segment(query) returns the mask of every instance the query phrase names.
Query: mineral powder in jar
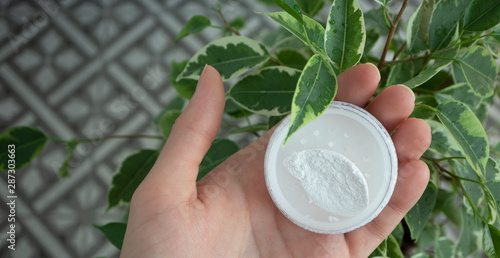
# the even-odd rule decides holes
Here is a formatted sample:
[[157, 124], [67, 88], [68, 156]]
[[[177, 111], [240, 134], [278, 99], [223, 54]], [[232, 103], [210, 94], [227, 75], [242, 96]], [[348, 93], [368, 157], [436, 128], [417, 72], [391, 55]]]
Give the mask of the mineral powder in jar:
[[314, 232], [328, 234], [338, 234], [352, 231], [372, 221], [387, 204], [392, 195], [397, 177], [397, 158], [395, 149], [389, 134], [377, 119], [363, 109], [348, 103], [334, 101], [322, 115], [296, 132], [289, 140], [286, 145], [282, 146], [287, 133], [290, 120], [289, 116], [279, 125], [270, 140], [265, 157], [265, 180], [270, 195], [278, 209], [290, 220], [299, 226]]

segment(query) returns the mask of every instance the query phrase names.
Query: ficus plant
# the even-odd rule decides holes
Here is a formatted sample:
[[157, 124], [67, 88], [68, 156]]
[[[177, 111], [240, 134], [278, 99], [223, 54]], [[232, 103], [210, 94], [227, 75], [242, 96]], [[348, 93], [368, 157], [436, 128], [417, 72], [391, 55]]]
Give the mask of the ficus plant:
[[[193, 16], [182, 29], [173, 43], [209, 27], [221, 29], [221, 36], [203, 47], [191, 58], [182, 62], [173, 62], [169, 82], [179, 93], [152, 122], [159, 130], [159, 136], [143, 136], [166, 140], [173, 124], [192, 95], [203, 68], [208, 64], [217, 69], [228, 84], [223, 132], [214, 142], [200, 165], [198, 180], [239, 149], [239, 145], [227, 138], [234, 134], [249, 134], [257, 135], [273, 126], [288, 114], [292, 117], [285, 142], [298, 130], [322, 114], [333, 100], [337, 89], [336, 77], [343, 71], [361, 62], [370, 62], [377, 65], [381, 73], [380, 90], [389, 85], [403, 84], [413, 89], [416, 96], [415, 108], [411, 116], [424, 119], [432, 128], [432, 143], [422, 158], [431, 170], [431, 179], [422, 197], [388, 238], [372, 253], [372, 257], [456, 257], [481, 256], [483, 251], [488, 257], [500, 257], [500, 169], [499, 165], [500, 145], [491, 143], [484, 128], [488, 110], [495, 96], [500, 94], [497, 59], [500, 55], [500, 0], [423, 0], [408, 20], [401, 19], [410, 0], [374, 0], [381, 5], [376, 8], [363, 12], [357, 0], [279, 0], [261, 1], [266, 4], [277, 4], [283, 11], [268, 13], [256, 13], [281, 25], [280, 29], [260, 37], [253, 38], [240, 34], [239, 30], [246, 24], [242, 17], [228, 22], [220, 3], [213, 10], [220, 15], [222, 23], [214, 26], [209, 18], [199, 15]], [[74, 150], [80, 144], [122, 136], [108, 136], [92, 139], [62, 139], [46, 135], [39, 129], [32, 127], [13, 127], [0, 134], [0, 146], [17, 144], [16, 163], [18, 169], [28, 165], [41, 151], [48, 140], [60, 141], [66, 146], [67, 156], [60, 169], [60, 176], [67, 178]], [[108, 194], [108, 210], [129, 203], [133, 193], [152, 167], [158, 155], [159, 149], [141, 149], [126, 158], [116, 170]], [[116, 247], [121, 248], [126, 226], [124, 221], [97, 226]], [[0, 170], [9, 171], [7, 147], [0, 150]], [[326, 21], [316, 18], [326, 13]]]

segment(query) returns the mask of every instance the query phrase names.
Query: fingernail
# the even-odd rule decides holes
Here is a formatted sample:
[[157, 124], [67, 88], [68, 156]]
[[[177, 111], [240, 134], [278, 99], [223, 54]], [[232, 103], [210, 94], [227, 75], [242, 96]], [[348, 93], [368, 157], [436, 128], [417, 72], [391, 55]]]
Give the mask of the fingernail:
[[416, 97], [412, 89], [407, 86], [402, 84], [399, 84], [396, 86], [400, 86], [406, 88], [410, 93], [411, 91], [411, 95], [413, 96], [413, 101], [415, 101]]
[[381, 79], [381, 77], [380, 72], [378, 68], [375, 64], [368, 62], [364, 64], [366, 64], [372, 66], [377, 72], [378, 77], [378, 81], [382, 80]]
[[201, 78], [207, 69], [207, 67], [210, 65], [206, 64], [205, 65], [200, 76], [200, 78]]

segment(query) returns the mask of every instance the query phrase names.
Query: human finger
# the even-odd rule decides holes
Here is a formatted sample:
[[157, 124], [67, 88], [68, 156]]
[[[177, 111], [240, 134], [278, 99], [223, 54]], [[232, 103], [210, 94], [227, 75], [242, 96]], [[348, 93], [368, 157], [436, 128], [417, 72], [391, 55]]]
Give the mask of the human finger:
[[204, 156], [210, 147], [218, 132], [222, 118], [225, 100], [224, 87], [219, 73], [212, 67], [207, 65], [203, 71], [198, 82], [196, 90], [188, 105], [176, 121], [166, 143], [163, 148], [154, 166], [145, 181], [152, 184], [160, 184], [154, 189], [162, 189], [171, 193], [176, 193], [171, 195], [175, 200], [182, 201], [190, 199], [196, 199], [196, 179], [198, 172], [199, 166]]
[[380, 74], [378, 68], [374, 65], [370, 63], [360, 64], [343, 71], [337, 78], [338, 86], [337, 94], [334, 100], [347, 102], [359, 106], [363, 106], [370, 98], [377, 88], [380, 80]]
[[351, 246], [360, 246], [362, 250], [373, 250], [379, 245], [381, 241], [387, 237], [419, 199], [427, 186], [429, 179], [429, 170], [426, 164], [422, 161], [418, 160], [430, 144], [431, 138], [430, 128], [423, 120], [417, 119], [408, 119], [403, 122], [393, 136], [393, 140], [398, 154], [399, 162], [398, 177], [395, 189], [390, 201], [381, 213], [371, 222], [365, 226], [353, 232], [346, 234], [346, 239]]
[[403, 85], [396, 85], [385, 88], [367, 107], [366, 110], [376, 117], [384, 126], [388, 132], [392, 132], [403, 121], [412, 113], [414, 106], [415, 96], [411, 89]]

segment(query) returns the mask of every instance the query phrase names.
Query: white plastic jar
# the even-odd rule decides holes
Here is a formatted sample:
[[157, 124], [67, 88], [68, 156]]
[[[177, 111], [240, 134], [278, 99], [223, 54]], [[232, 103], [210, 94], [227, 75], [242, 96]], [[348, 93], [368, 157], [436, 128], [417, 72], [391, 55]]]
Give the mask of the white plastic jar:
[[[273, 134], [267, 148], [264, 167], [266, 184], [270, 195], [278, 209], [290, 220], [301, 227], [314, 232], [326, 234], [339, 234], [349, 232], [365, 225], [374, 219], [388, 203], [392, 195], [397, 180], [397, 156], [391, 137], [380, 122], [365, 110], [349, 103], [334, 101], [322, 115], [296, 132], [284, 147], [282, 145], [287, 133], [290, 121], [290, 116], [285, 118]], [[283, 161], [288, 157], [293, 157], [294, 153], [308, 150], [324, 150], [337, 153], [350, 161], [359, 169], [366, 183], [368, 197], [367, 206], [363, 207], [353, 215], [333, 213], [314, 203], [300, 180], [289, 171]], [[343, 188], [348, 187], [349, 182], [345, 184], [331, 186], [341, 193]], [[328, 198], [344, 198], [337, 196], [328, 196]]]

